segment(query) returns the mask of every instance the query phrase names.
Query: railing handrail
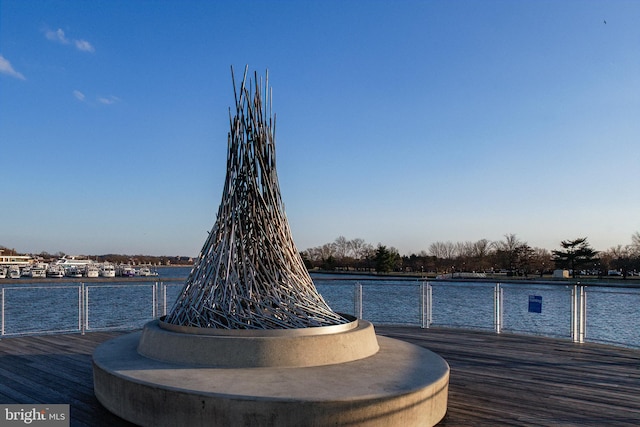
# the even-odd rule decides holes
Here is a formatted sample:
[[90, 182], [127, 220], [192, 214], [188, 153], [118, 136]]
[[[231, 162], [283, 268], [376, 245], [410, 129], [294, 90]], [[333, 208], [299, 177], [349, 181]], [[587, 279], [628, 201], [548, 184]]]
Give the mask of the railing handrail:
[[[85, 282], [29, 286], [1, 286], [1, 295], [0, 337], [19, 335], [30, 335], [66, 332], [81, 332], [100, 330], [129, 329], [121, 326], [109, 327], [92, 327], [89, 321], [90, 317], [89, 307], [92, 288], [151, 288], [151, 317], [156, 318], [166, 314], [168, 309], [167, 294], [167, 287], [182, 286], [183, 282], [178, 280], [158, 280], [154, 282], [145, 280], [126, 283]], [[5, 305], [10, 302], [12, 292], [25, 290], [62, 289], [68, 290], [78, 288], [78, 327], [71, 329], [67, 328], [38, 331], [29, 330], [7, 333]], [[532, 282], [501, 282], [441, 280], [415, 280], [396, 282], [389, 286], [402, 289], [409, 286], [419, 289], [419, 313], [418, 326], [428, 329], [433, 323], [433, 289], [449, 286], [463, 288], [473, 287], [489, 289], [493, 286], [493, 309], [494, 315], [493, 328], [496, 333], [502, 333], [504, 325], [504, 290], [545, 291], [554, 290], [548, 283]], [[640, 294], [638, 290], [640, 286], [613, 286], [609, 284], [602, 286], [595, 284], [584, 284], [578, 281], [572, 282], [559, 283], [554, 281], [553, 285], [561, 285], [561, 290], [570, 290], [571, 314], [570, 336], [572, 341], [582, 343], [588, 338], [586, 334], [587, 320], [587, 294], [594, 293], [612, 295]], [[377, 293], [380, 280], [371, 280], [363, 278], [335, 281], [331, 278], [314, 280], [319, 284], [328, 284], [325, 282], [337, 282], [330, 286], [346, 287], [355, 285], [353, 293], [353, 313], [362, 318], [366, 299], [363, 295], [363, 288], [371, 290], [374, 285]], [[609, 343], [640, 347], [640, 343], [605, 341]], [[468, 325], [457, 323], [465, 327], [482, 327], [479, 323]], [[510, 331], [519, 330], [511, 327]]]

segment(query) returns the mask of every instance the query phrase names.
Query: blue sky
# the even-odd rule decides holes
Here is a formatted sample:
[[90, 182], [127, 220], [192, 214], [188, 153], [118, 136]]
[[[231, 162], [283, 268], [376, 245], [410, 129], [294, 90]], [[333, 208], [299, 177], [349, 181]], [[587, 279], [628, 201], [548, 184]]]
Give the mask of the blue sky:
[[396, 247], [403, 255], [426, 250], [434, 241], [500, 240], [509, 232], [535, 247], [557, 249], [561, 240], [586, 236], [597, 250], [630, 243], [631, 235], [640, 229], [640, 2], [636, 1], [283, 1], [40, 1], [0, 0], [0, 151], [2, 182], [0, 218], [0, 244], [23, 252], [58, 251], [73, 254], [108, 254], [197, 255], [214, 221], [224, 180], [228, 111], [233, 102], [230, 66], [239, 74], [246, 64], [261, 75], [268, 69], [277, 121], [277, 160], [281, 189], [293, 235], [300, 250], [330, 242], [340, 235]]

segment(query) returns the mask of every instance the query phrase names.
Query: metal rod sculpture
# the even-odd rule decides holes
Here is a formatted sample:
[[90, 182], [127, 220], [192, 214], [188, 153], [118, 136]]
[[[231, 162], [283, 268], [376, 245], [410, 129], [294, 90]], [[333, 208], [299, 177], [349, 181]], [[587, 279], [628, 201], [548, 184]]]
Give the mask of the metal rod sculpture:
[[247, 67], [238, 92], [231, 67], [236, 108], [235, 115], [230, 117], [226, 179], [217, 218], [179, 297], [165, 321], [173, 324], [209, 328], [238, 329], [283, 329], [325, 326], [347, 323], [346, 319], [331, 310], [316, 289], [294, 244], [280, 194], [275, 161], [275, 117], [271, 113], [271, 99], [267, 73], [265, 80], [263, 100], [261, 82], [254, 74], [254, 86], [247, 87]]

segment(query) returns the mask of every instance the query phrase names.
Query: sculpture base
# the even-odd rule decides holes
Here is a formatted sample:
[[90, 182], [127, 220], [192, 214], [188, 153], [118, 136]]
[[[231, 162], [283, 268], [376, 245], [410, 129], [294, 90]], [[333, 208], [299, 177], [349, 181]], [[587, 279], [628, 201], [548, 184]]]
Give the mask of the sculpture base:
[[153, 321], [145, 325], [137, 350], [142, 356], [161, 361], [203, 367], [227, 368], [286, 367], [307, 367], [343, 363], [373, 356], [379, 349], [372, 323], [354, 318], [349, 324], [299, 329], [260, 330], [250, 329], [242, 330], [216, 329], [176, 326], [160, 321]]
[[[96, 397], [108, 410], [129, 421], [144, 426], [303, 426], [307, 425], [410, 426], [433, 426], [445, 416], [447, 406], [449, 367], [443, 359], [428, 349], [378, 335], [379, 350], [370, 356], [351, 361], [313, 366], [226, 367], [198, 366], [189, 363], [169, 362], [141, 355], [138, 350], [143, 332], [135, 332], [106, 342], [97, 348], [93, 356], [94, 386]], [[153, 322], [145, 328], [157, 333]], [[355, 333], [356, 328], [336, 335]]]

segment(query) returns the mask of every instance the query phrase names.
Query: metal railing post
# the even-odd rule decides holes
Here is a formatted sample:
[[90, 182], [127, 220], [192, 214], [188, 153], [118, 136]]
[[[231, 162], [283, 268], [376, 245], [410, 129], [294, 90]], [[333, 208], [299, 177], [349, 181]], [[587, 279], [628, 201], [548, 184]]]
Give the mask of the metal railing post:
[[578, 283], [574, 285], [572, 303], [572, 340], [576, 343], [584, 343], [586, 324], [586, 296], [584, 286]]
[[577, 285], [573, 284], [575, 285], [571, 289], [571, 336], [572, 342], [576, 342], [577, 334], [577, 312], [576, 307], [577, 307], [576, 303]]
[[361, 320], [363, 313], [363, 295], [362, 284], [356, 281], [354, 289], [354, 316]]
[[167, 314], [167, 288], [166, 284], [163, 283], [165, 282], [161, 282], [162, 286], [163, 302], [163, 316], [166, 316]]
[[579, 287], [576, 283], [573, 288], [572, 293], [572, 340], [574, 343], [579, 342], [579, 311], [580, 313], [579, 306], [580, 306], [579, 301]]
[[155, 319], [157, 318], [157, 292], [158, 282], [154, 282], [154, 284], [152, 287], [152, 318]]
[[84, 290], [84, 331], [88, 330], [89, 328], [89, 287], [85, 285]]
[[580, 286], [580, 321], [579, 342], [584, 344], [586, 329], [586, 300], [587, 296], [586, 293], [585, 286]]
[[83, 336], [85, 334], [83, 314], [84, 302], [84, 283], [81, 283], [79, 287], [78, 288], [78, 328], [80, 331]]
[[432, 321], [432, 285], [428, 282], [421, 282], [421, 328], [429, 328]]
[[579, 311], [579, 286], [575, 283], [571, 291], [571, 338], [573, 343], [579, 342]]
[[5, 290], [3, 286], [1, 294], [1, 331], [0, 335], [3, 336], [5, 335]]
[[571, 334], [573, 343], [584, 343], [586, 328], [586, 295], [585, 286], [578, 283], [574, 285], [572, 292], [572, 311], [571, 315], [572, 329]]
[[496, 283], [494, 290], [494, 324], [496, 334], [501, 334], [503, 315], [503, 290], [500, 283]]

